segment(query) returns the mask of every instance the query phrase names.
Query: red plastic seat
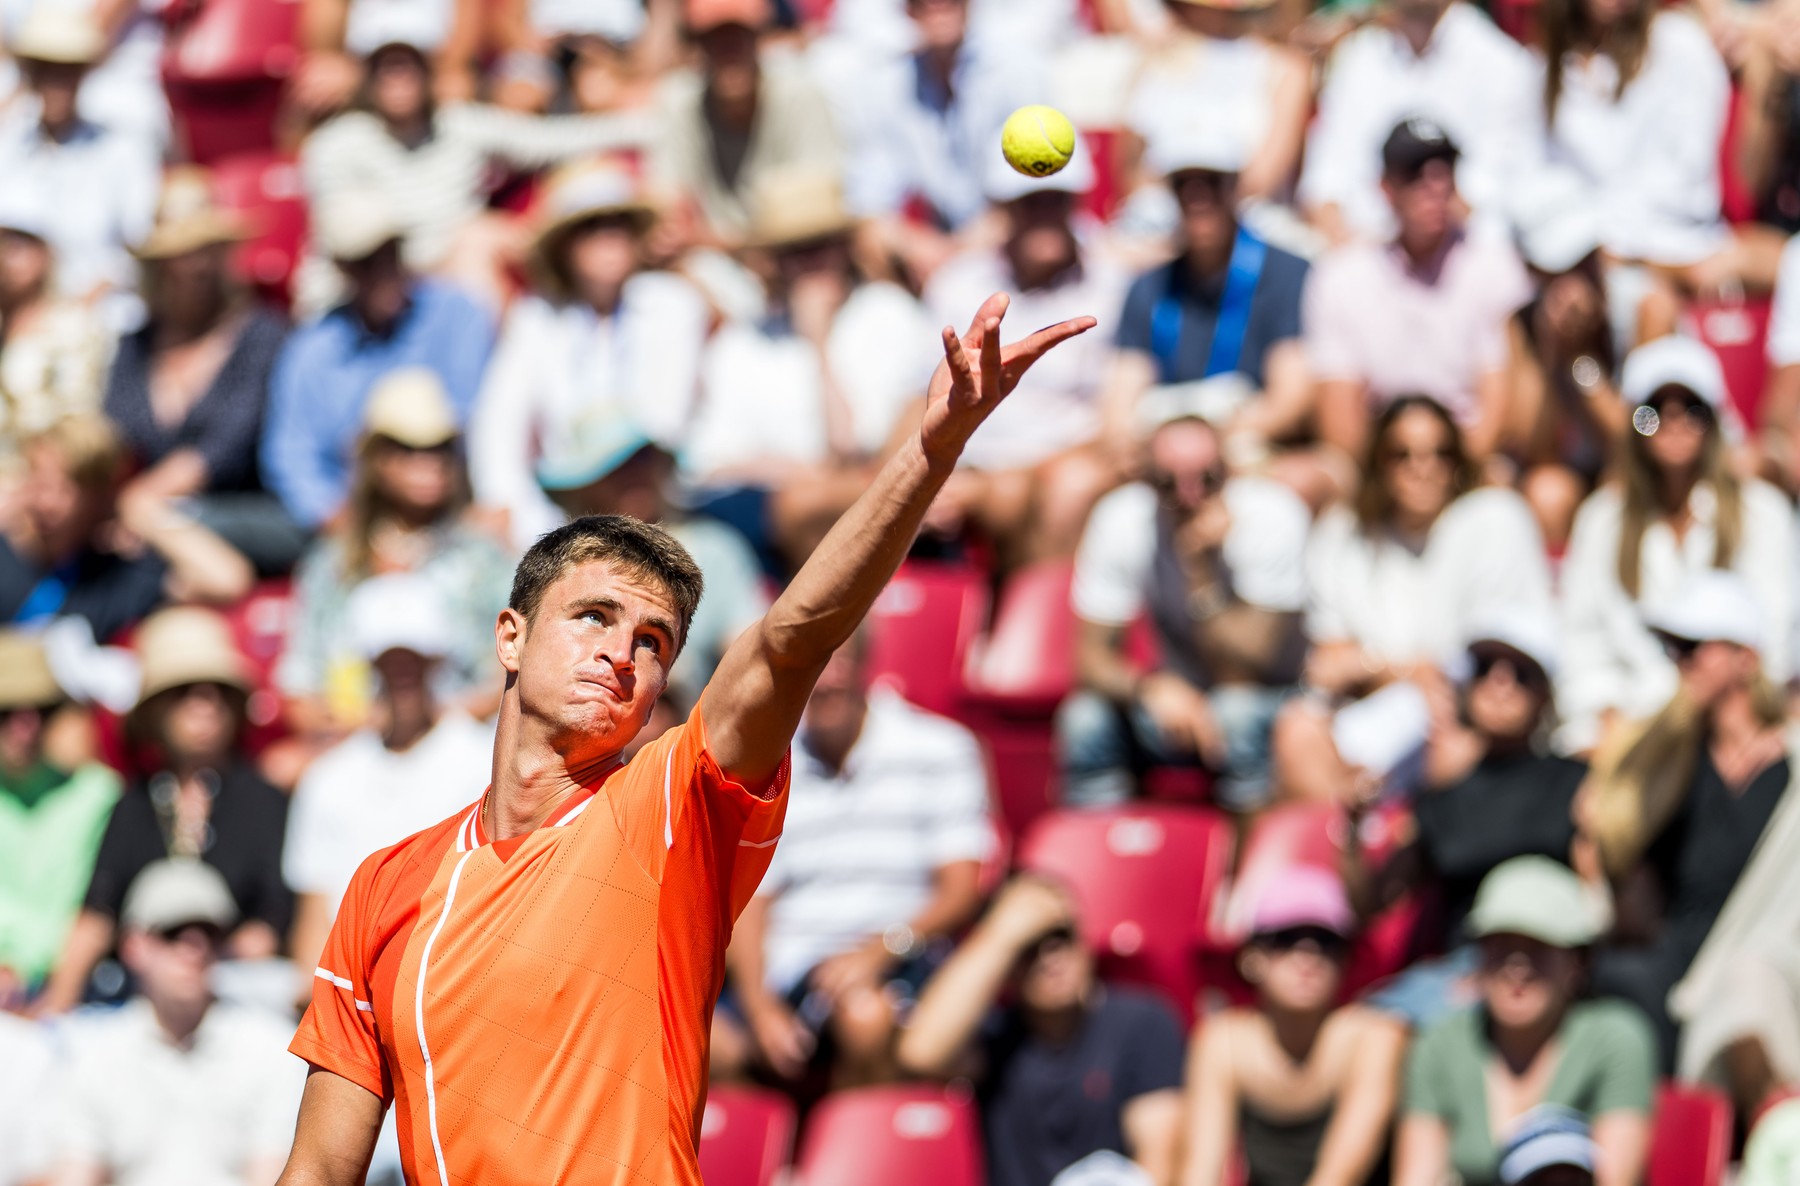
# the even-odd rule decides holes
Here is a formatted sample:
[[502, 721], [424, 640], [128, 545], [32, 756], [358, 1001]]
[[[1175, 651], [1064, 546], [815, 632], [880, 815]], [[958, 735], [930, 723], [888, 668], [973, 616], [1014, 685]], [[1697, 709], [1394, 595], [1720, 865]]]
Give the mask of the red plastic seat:
[[987, 619], [989, 600], [985, 575], [971, 566], [926, 562], [908, 562], [895, 574], [870, 611], [870, 677], [888, 684], [916, 705], [944, 715], [954, 715], [960, 704], [963, 668], [971, 645]]
[[241, 246], [236, 260], [240, 271], [266, 298], [285, 306], [289, 298], [292, 278], [300, 260], [307, 234], [307, 206], [297, 163], [293, 157], [259, 152], [225, 158], [212, 165], [214, 196], [223, 208], [246, 215], [252, 224], [255, 236]]
[[1056, 803], [1059, 769], [1053, 725], [1046, 719], [1017, 719], [990, 712], [963, 713], [964, 722], [982, 739], [991, 761], [994, 806], [1009, 836], [1023, 835], [1037, 819], [1052, 809]]
[[1668, 1082], [1661, 1087], [1656, 1103], [1646, 1186], [1717, 1186], [1722, 1180], [1731, 1150], [1733, 1107], [1728, 1097], [1712, 1088]]
[[702, 1119], [698, 1155], [702, 1175], [708, 1186], [769, 1186], [788, 1164], [792, 1154], [796, 1123], [796, 1108], [786, 1096], [755, 1088], [722, 1085], [711, 1087]]
[[1233, 843], [1231, 824], [1223, 814], [1205, 807], [1164, 804], [1147, 804], [1097, 810], [1058, 810], [1038, 820], [1020, 842], [1018, 864], [1024, 869], [1053, 877], [1068, 885], [1080, 904], [1084, 940], [1098, 956], [1102, 976], [1160, 988], [1186, 1024], [1191, 1023], [1202, 978], [1199, 954], [1206, 923], [1230, 859]]
[[191, 160], [206, 165], [233, 153], [272, 150], [286, 80], [297, 65], [299, 0], [198, 0], [181, 8], [171, 23], [162, 64], [164, 86], [175, 122], [177, 139]]
[[795, 1173], [796, 1186], [983, 1186], [985, 1176], [976, 1110], [967, 1098], [934, 1087], [894, 1085], [828, 1094], [811, 1114]]
[[1753, 430], [1759, 425], [1761, 404], [1769, 372], [1766, 346], [1772, 302], [1767, 296], [1697, 302], [1689, 306], [1687, 319], [1694, 335], [1707, 344], [1717, 356], [1722, 367], [1730, 400], [1746, 428]]
[[1001, 591], [992, 629], [970, 649], [967, 666], [967, 692], [973, 703], [1002, 706], [1008, 713], [1049, 716], [1074, 686], [1074, 654], [1076, 623], [1070, 604], [1073, 564], [1065, 561], [1052, 561], [1021, 569], [1008, 580]]

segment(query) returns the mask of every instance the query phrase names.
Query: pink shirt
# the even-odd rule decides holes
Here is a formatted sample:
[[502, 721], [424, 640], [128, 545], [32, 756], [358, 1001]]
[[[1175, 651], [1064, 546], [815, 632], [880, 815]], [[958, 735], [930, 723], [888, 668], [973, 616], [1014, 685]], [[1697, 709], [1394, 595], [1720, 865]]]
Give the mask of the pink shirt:
[[1438, 400], [1465, 426], [1477, 417], [1476, 383], [1480, 376], [1505, 368], [1508, 354], [1507, 319], [1530, 298], [1530, 282], [1514, 250], [1501, 242], [1463, 238], [1453, 244], [1434, 282], [1412, 271], [1397, 245], [1354, 244], [1326, 254], [1313, 269], [1303, 297], [1304, 344], [1318, 379], [1365, 382], [1375, 407], [1406, 394], [1426, 394]]

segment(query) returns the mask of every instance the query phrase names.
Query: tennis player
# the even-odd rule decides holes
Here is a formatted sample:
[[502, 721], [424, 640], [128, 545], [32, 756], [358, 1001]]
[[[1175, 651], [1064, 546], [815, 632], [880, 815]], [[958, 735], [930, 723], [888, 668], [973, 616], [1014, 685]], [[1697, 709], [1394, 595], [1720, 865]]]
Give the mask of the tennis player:
[[313, 998], [291, 1048], [311, 1065], [291, 1157], [278, 1186], [361, 1186], [386, 1109], [393, 1105], [408, 1186], [699, 1185], [696, 1142], [705, 1097], [709, 1026], [733, 923], [764, 875], [782, 828], [790, 744], [815, 681], [903, 559], [928, 508], [971, 435], [1044, 352], [1095, 325], [1091, 317], [1060, 323], [1003, 349], [999, 334], [1008, 299], [998, 294], [983, 304], [966, 336], [944, 330], [945, 360], [931, 381], [922, 424], [835, 527], [766, 616], [728, 650], [689, 721], [647, 746], [626, 766], [620, 757], [662, 692], [701, 594], [701, 573], [680, 545], [656, 527], [618, 516], [583, 518], [545, 536], [523, 558], [496, 628], [496, 650], [506, 673], [489, 790], [466, 811], [366, 859], [351, 883], [315, 974]]

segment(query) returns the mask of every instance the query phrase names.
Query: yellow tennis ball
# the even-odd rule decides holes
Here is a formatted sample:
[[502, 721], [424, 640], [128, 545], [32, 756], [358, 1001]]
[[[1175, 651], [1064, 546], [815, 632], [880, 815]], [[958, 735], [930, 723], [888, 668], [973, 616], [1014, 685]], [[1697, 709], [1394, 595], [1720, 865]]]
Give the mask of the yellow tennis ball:
[[1066, 116], [1050, 106], [1034, 105], [1017, 109], [1006, 121], [1002, 130], [1002, 152], [1009, 165], [1021, 174], [1038, 178], [1050, 176], [1065, 167], [1073, 156], [1076, 140], [1075, 129]]

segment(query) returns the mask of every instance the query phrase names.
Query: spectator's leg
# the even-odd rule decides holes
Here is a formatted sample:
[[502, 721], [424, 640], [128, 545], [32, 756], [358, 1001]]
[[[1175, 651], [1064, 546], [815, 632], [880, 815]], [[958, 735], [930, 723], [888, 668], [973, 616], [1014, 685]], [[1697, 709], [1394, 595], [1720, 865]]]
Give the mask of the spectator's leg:
[[1547, 550], [1553, 555], [1559, 555], [1566, 549], [1576, 511], [1587, 493], [1586, 482], [1573, 470], [1561, 465], [1535, 466], [1525, 473], [1520, 483], [1521, 493], [1531, 508], [1540, 528]]
[[1132, 769], [1132, 730], [1126, 711], [1102, 697], [1082, 690], [1066, 698], [1057, 712], [1055, 726], [1063, 773], [1062, 801], [1065, 806], [1106, 806], [1125, 802], [1133, 796], [1134, 780]]
[[1270, 800], [1273, 728], [1281, 711], [1294, 692], [1289, 688], [1272, 688], [1249, 684], [1234, 684], [1215, 687], [1207, 694], [1225, 741], [1226, 765], [1214, 794], [1224, 807], [1237, 812], [1253, 812], [1267, 805]]
[[1338, 753], [1332, 734], [1332, 714], [1323, 707], [1296, 700], [1286, 705], [1276, 717], [1271, 736], [1271, 750], [1274, 797], [1288, 802], [1341, 803], [1349, 796], [1354, 781], [1352, 773]]

